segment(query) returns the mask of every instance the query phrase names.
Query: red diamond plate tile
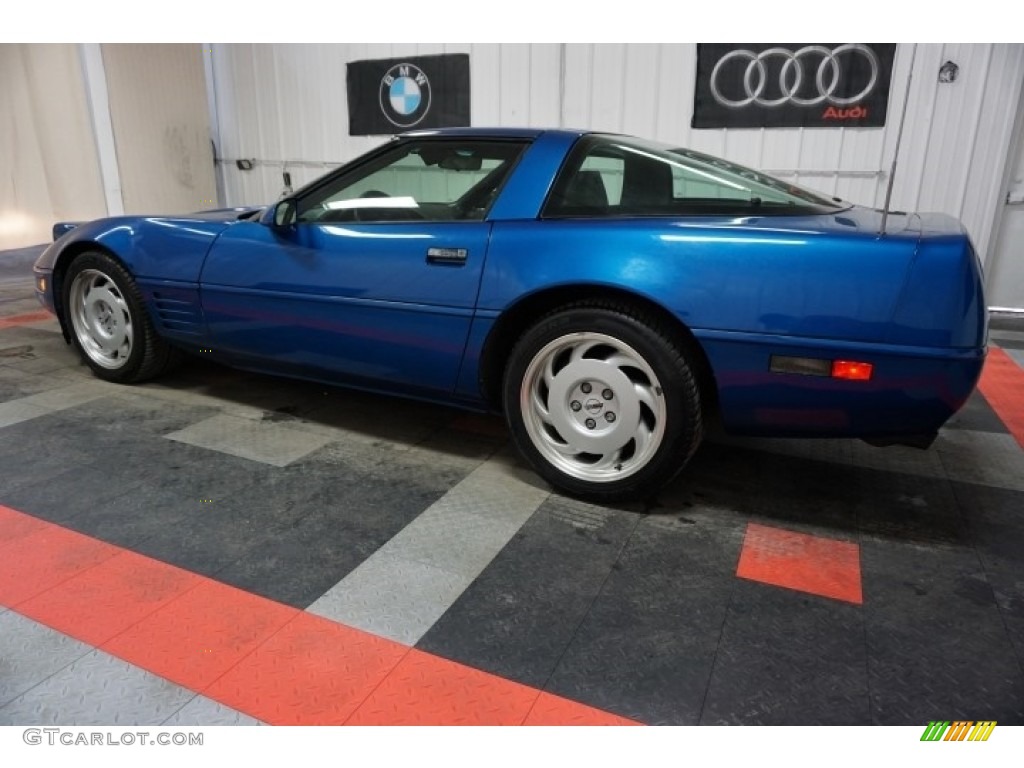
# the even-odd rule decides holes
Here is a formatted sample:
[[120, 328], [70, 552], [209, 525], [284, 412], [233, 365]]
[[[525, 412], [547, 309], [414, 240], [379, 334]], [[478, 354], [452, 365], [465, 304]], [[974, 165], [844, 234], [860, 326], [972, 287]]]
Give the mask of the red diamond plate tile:
[[1003, 350], [991, 346], [979, 382], [979, 388], [989, 405], [993, 408], [1020, 445], [1024, 449], [1024, 391], [1024, 372]]
[[20, 613], [92, 645], [100, 645], [204, 581], [202, 577], [164, 563], [127, 551], [123, 552], [65, 581], [18, 606]]
[[739, 577], [858, 604], [863, 603], [861, 581], [859, 548], [857, 544], [803, 534], [750, 523], [747, 530], [737, 570]]
[[413, 649], [345, 724], [352, 725], [522, 725], [539, 695], [539, 691], [454, 662]]
[[342, 724], [410, 650], [400, 644], [306, 613], [300, 613], [269, 640], [202, 693], [207, 696], [271, 724], [293, 725]]
[[203, 579], [201, 583], [103, 645], [101, 649], [195, 691], [203, 690], [298, 614], [298, 610], [214, 581]]
[[0, 318], [0, 330], [8, 328], [49, 319], [55, 319], [54, 315], [47, 311], [38, 311], [34, 312]]
[[622, 726], [630, 726], [643, 725], [641, 723], [572, 701], [543, 691], [538, 698], [523, 725], [532, 726], [601, 726], [605, 725]]
[[[45, 522], [32, 531], [33, 523], [13, 517], [6, 515], [11, 524], [10, 537], [0, 548], [0, 603], [12, 607], [118, 554], [120, 550], [116, 547]], [[19, 535], [13, 529], [19, 529], [23, 535]]]
[[17, 511], [6, 506], [0, 505], [0, 551], [9, 543], [18, 543], [25, 537], [52, 524], [46, 522]]

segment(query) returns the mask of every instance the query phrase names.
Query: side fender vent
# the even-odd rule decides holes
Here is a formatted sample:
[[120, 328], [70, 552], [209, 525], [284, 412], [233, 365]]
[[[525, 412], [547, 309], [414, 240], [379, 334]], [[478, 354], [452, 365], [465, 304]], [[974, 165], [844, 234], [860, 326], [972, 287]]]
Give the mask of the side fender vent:
[[156, 313], [160, 323], [168, 332], [180, 335], [202, 336], [203, 332], [203, 324], [201, 312], [197, 301], [179, 295], [171, 296], [164, 292], [153, 292], [152, 297]]

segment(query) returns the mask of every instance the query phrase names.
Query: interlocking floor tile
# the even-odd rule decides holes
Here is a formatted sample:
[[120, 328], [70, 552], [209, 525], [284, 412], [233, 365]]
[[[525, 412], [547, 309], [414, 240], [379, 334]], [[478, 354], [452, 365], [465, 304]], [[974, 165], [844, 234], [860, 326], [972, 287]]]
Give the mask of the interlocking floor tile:
[[290, 425], [271, 421], [260, 422], [228, 415], [217, 415], [165, 436], [170, 439], [280, 467], [285, 466], [307, 455], [329, 442], [332, 438]]
[[989, 351], [978, 387], [1010, 431], [1020, 446], [1024, 448], [1024, 377], [1024, 370], [1001, 349], [992, 346]]
[[220, 703], [201, 695], [197, 695], [169, 718], [161, 724], [168, 727], [207, 726], [260, 726], [261, 722], [245, 714], [232, 709]]
[[859, 548], [857, 544], [803, 534], [749, 523], [736, 574], [740, 577], [858, 604], [863, 602], [861, 582]]
[[191, 589], [203, 583], [201, 577], [175, 567], [127, 551], [123, 552], [19, 605], [18, 610], [26, 616], [93, 645], [100, 645]]
[[93, 650], [0, 708], [0, 725], [159, 725], [194, 696], [193, 692], [177, 686], [158, 676], [97, 650]]
[[411, 650], [347, 721], [348, 725], [518, 725], [524, 722], [539, 694], [537, 690], [419, 651]]
[[43, 310], [39, 311], [7, 316], [0, 318], [0, 330], [37, 322], [54, 319], [53, 315], [48, 311]]
[[207, 580], [104, 644], [103, 650], [195, 691], [203, 690], [297, 615], [298, 611], [231, 587]]
[[21, 602], [57, 585], [66, 580], [115, 556], [120, 551], [116, 547], [74, 532], [54, 526], [47, 525], [21, 537], [10, 539], [0, 546], [0, 603], [15, 607]]
[[571, 701], [542, 691], [523, 725], [532, 726], [635, 726], [641, 723]]
[[267, 723], [275, 725], [338, 725], [343, 723], [383, 680], [408, 651], [405, 646], [304, 613], [300, 613], [277, 633], [204, 691], [205, 695]]
[[91, 647], [73, 638], [44, 626], [13, 611], [0, 612], [0, 707], [37, 685], [61, 669], [90, 652]]

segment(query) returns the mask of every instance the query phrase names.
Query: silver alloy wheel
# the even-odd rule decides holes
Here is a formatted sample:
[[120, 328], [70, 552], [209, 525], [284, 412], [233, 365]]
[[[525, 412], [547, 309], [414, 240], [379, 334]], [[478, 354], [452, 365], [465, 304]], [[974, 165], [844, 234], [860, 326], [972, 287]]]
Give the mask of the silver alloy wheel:
[[533, 444], [546, 461], [573, 478], [591, 482], [612, 482], [631, 476], [647, 465], [662, 443], [665, 431], [666, 407], [662, 387], [653, 369], [637, 351], [620, 340], [605, 334], [582, 332], [562, 336], [545, 345], [531, 360], [521, 383], [520, 406], [525, 428]]
[[129, 307], [121, 291], [111, 278], [99, 270], [85, 269], [74, 277], [69, 293], [69, 316], [79, 344], [91, 361], [104, 368], [114, 370], [123, 367], [131, 354], [133, 339], [133, 325]]

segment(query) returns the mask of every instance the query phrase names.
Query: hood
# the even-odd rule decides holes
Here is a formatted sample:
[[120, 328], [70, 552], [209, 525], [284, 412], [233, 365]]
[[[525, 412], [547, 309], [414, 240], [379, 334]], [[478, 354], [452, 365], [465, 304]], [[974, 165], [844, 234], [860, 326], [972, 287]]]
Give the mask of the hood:
[[[211, 222], [222, 222], [226, 223], [240, 220], [263, 210], [263, 206], [241, 207], [214, 209], [181, 215], [165, 216], [144, 216], [116, 217], [120, 219], [126, 218], [137, 219], [151, 218], [166, 219], [172, 219], [179, 222], [191, 220]], [[53, 225], [52, 232], [54, 242], [68, 232], [82, 225], [91, 222], [87, 221], [62, 221]]]

